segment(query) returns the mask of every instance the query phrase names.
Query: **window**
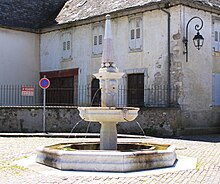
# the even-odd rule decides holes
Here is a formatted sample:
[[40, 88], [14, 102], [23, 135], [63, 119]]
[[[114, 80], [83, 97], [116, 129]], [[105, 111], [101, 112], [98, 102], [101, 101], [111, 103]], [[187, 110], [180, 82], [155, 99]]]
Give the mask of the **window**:
[[71, 41], [67, 41], [67, 50], [70, 50], [71, 47], [70, 42]]
[[99, 36], [99, 45], [102, 45], [103, 40], [102, 42], [103, 37], [102, 39], [102, 37], [104, 36], [100, 35]]
[[97, 45], [97, 36], [94, 36], [94, 45]]
[[132, 51], [141, 50], [142, 48], [142, 18], [138, 17], [139, 18], [133, 18], [129, 20], [129, 47], [130, 51]]
[[218, 31], [215, 31], [215, 41], [218, 41]]
[[214, 74], [213, 75], [213, 105], [219, 106], [220, 104], [220, 74], [216, 73]]
[[213, 47], [214, 51], [219, 52], [220, 52], [220, 21], [215, 20], [213, 23], [213, 42], [212, 40], [213, 44], [212, 43]]
[[65, 52], [66, 48], [66, 42], [63, 42], [63, 49]]
[[64, 33], [61, 35], [62, 47], [62, 59], [71, 59], [71, 53], [72, 55], [71, 48], [71, 33]]
[[103, 40], [104, 30], [103, 26], [99, 26], [101, 25], [93, 27], [93, 54], [102, 54], [103, 46]]

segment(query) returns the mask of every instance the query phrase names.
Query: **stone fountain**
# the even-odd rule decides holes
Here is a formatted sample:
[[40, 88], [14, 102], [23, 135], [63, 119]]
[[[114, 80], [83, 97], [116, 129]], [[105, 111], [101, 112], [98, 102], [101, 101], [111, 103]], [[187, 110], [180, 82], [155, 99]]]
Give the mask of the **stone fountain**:
[[124, 74], [119, 72], [118, 69], [114, 63], [113, 44], [110, 15], [106, 16], [105, 30], [104, 45], [102, 57], [102, 63], [98, 73], [94, 74], [95, 77], [100, 80], [101, 96], [101, 107], [78, 107], [80, 117], [85, 121], [94, 122], [99, 122], [101, 125], [100, 138], [100, 142], [86, 142], [64, 143], [38, 148], [36, 161], [49, 166], [63, 170], [103, 171], [123, 172], [141, 170], [164, 167], [173, 166], [176, 160], [175, 147], [170, 145], [149, 144], [145, 142], [117, 142], [117, 130], [116, 126], [118, 122], [125, 122], [127, 123], [134, 120], [138, 115], [139, 108], [127, 107], [122, 107], [124, 108], [117, 107], [117, 102], [118, 82]]
[[98, 122], [101, 124], [100, 139], [100, 150], [117, 150], [117, 133], [116, 124], [119, 122], [128, 122], [133, 120], [137, 117], [139, 108], [117, 108], [118, 79], [119, 81], [125, 73], [120, 73], [114, 63], [113, 44], [112, 40], [111, 26], [110, 15], [107, 15], [106, 18], [104, 45], [102, 57], [102, 62], [100, 70], [99, 68], [99, 73], [93, 74], [100, 81], [101, 95], [101, 107], [79, 107], [80, 114], [81, 118], [87, 121], [94, 122]]

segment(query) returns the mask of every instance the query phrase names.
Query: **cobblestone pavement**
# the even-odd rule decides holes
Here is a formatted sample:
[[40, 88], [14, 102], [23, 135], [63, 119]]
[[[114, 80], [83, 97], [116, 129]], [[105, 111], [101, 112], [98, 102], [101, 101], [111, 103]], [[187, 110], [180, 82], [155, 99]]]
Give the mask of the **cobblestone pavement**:
[[196, 169], [175, 172], [157, 175], [158, 174], [135, 177], [123, 177], [101, 176], [57, 176], [38, 173], [32, 170], [13, 164], [14, 161], [34, 155], [37, 147], [45, 145], [49, 145], [60, 142], [70, 142], [77, 139], [57, 138], [29, 137], [0, 137], [0, 183], [3, 184], [65, 184], [135, 184], [179, 184], [177, 183], [186, 184], [220, 184], [220, 135], [207, 135], [205, 136], [187, 136], [174, 139], [149, 138], [149, 142], [160, 143], [166, 143], [175, 145], [177, 149], [176, 153], [183, 156], [196, 157], [198, 161]]

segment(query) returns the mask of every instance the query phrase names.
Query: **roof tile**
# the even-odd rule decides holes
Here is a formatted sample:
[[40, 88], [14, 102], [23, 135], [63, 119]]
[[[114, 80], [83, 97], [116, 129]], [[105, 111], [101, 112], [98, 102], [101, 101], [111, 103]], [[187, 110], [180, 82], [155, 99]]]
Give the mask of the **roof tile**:
[[1, 0], [0, 3], [0, 24], [1, 26], [12, 27], [16, 27], [32, 29], [37, 29], [44, 26], [52, 25], [55, 21], [55, 19], [58, 14], [67, 0], [14, 0]]

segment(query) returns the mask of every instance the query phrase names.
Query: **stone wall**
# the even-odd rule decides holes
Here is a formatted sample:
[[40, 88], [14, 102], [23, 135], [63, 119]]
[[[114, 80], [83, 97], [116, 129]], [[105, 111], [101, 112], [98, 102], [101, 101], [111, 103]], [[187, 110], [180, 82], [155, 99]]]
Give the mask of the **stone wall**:
[[[181, 135], [197, 134], [220, 133], [220, 116], [219, 109], [213, 109], [213, 111], [200, 113], [194, 112], [190, 112], [182, 111], [178, 108], [146, 108], [140, 110], [138, 116], [135, 121], [127, 123], [117, 123], [117, 129], [119, 134], [130, 134], [143, 135], [145, 132], [145, 135], [150, 136], [169, 137]], [[42, 113], [42, 108], [21, 107], [23, 108], [2, 107], [0, 110], [0, 133], [31, 133], [42, 132], [43, 128]], [[74, 133], [86, 133], [88, 129], [88, 133], [99, 133], [100, 129], [100, 124], [92, 122], [92, 123], [81, 121], [78, 110], [75, 108], [47, 108], [46, 115], [46, 131], [50, 132], [65, 133], [70, 133], [71, 131]], [[196, 121], [197, 122], [207, 122], [202, 124], [198, 128], [197, 123], [192, 123]]]
[[[143, 130], [144, 131], [146, 135], [150, 135], [171, 136], [175, 135], [176, 129], [177, 120], [179, 116], [179, 109], [143, 109], [139, 111], [139, 115], [136, 121], [127, 123], [120, 123], [117, 125], [118, 133], [135, 134], [143, 134]], [[42, 108], [12, 108], [8, 107], [6, 108], [0, 108], [0, 132], [17, 132], [21, 133], [34, 132], [42, 132], [43, 127], [42, 118]], [[86, 131], [95, 133], [100, 131], [100, 123], [92, 123], [81, 121], [83, 122], [78, 123], [81, 119], [78, 114], [79, 114], [77, 108], [48, 108], [46, 112], [46, 131], [51, 132], [62, 132], [71, 133], [71, 129], [73, 133], [85, 133]], [[73, 129], [74, 125], [76, 127]]]

